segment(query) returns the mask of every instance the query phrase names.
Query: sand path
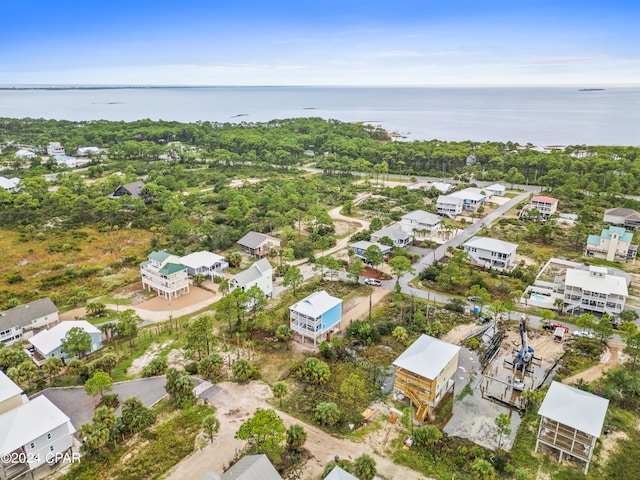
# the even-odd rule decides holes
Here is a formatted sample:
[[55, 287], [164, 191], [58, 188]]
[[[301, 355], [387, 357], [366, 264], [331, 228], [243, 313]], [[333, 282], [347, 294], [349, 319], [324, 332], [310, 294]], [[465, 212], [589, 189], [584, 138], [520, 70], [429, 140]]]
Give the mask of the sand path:
[[594, 381], [601, 377], [604, 372], [619, 365], [623, 359], [621, 353], [624, 346], [621, 344], [610, 343], [603, 354], [600, 359], [600, 363], [584, 371], [570, 377], [563, 379], [561, 383], [568, 384], [572, 384], [581, 380], [587, 383]]

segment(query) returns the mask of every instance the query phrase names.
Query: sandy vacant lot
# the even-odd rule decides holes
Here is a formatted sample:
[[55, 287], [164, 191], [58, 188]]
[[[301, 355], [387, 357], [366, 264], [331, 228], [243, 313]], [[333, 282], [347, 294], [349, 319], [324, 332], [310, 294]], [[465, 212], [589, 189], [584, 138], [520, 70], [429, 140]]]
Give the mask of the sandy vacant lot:
[[[210, 443], [177, 465], [167, 477], [171, 480], [200, 479], [209, 471], [221, 473], [244, 446], [244, 442], [233, 438], [242, 423], [259, 408], [274, 408], [267, 400], [273, 397], [270, 388], [266, 383], [254, 381], [247, 384], [240, 384], [225, 382], [214, 385], [202, 395], [218, 409], [216, 415], [221, 423], [219, 432]], [[311, 425], [303, 424], [308, 436], [305, 446], [311, 453], [312, 457], [304, 466], [302, 479], [307, 480], [318, 479], [327, 463], [331, 462], [336, 454], [352, 460], [365, 452], [373, 456], [376, 462], [379, 476], [391, 480], [417, 480], [426, 478], [417, 472], [394, 464], [389, 460], [373, 453], [373, 448], [368, 442], [357, 443], [347, 439], [338, 439]], [[302, 422], [276, 409], [287, 426]]]

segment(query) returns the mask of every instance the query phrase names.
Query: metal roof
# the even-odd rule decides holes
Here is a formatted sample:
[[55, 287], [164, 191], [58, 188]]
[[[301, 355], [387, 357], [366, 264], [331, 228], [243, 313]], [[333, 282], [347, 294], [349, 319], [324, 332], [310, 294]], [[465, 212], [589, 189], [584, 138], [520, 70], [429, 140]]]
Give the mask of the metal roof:
[[404, 369], [427, 379], [435, 379], [449, 363], [459, 352], [461, 347], [449, 343], [427, 335], [423, 334], [393, 362], [394, 366]]
[[85, 320], [78, 320], [74, 321], [64, 321], [60, 323], [48, 330], [45, 330], [35, 335], [29, 339], [29, 342], [40, 352], [45, 356], [60, 346], [62, 341], [67, 333], [74, 327], [79, 327], [89, 334], [96, 333], [101, 334], [100, 330]]
[[600, 436], [607, 411], [609, 400], [581, 390], [553, 381], [540, 407], [537, 414], [596, 437]]
[[210, 267], [224, 260], [224, 257], [211, 252], [205, 251], [197, 251], [199, 252], [194, 252], [180, 258], [180, 263], [185, 266], [195, 269], [202, 267]]
[[13, 308], [0, 313], [0, 330], [16, 327], [25, 327], [33, 321], [44, 316], [56, 314], [59, 310], [49, 298], [43, 298], [30, 303]]
[[330, 295], [324, 290], [317, 292], [310, 295], [289, 307], [289, 309], [312, 318], [318, 318], [323, 314], [336, 306], [342, 304], [342, 299], [337, 298]]
[[487, 237], [477, 236], [479, 237], [473, 237], [463, 244], [466, 247], [473, 247], [489, 251], [509, 254], [515, 252], [518, 246], [517, 244]]
[[[600, 268], [591, 266], [589, 270], [573, 269], [567, 269], [565, 279], [565, 285], [582, 288], [584, 290], [608, 295], [615, 294], [623, 296], [628, 296], [628, 291], [627, 282], [625, 278], [621, 276], [609, 275], [606, 268]], [[592, 275], [592, 273], [598, 273], [603, 276]]]
[[533, 201], [543, 203], [548, 203], [552, 204], [558, 202], [558, 200], [552, 197], [546, 196], [535, 196], [531, 198], [532, 203]]
[[221, 476], [221, 480], [283, 480], [266, 455], [262, 454], [260, 455], [247, 455], [243, 457]]
[[4, 401], [17, 395], [21, 395], [23, 391], [21, 387], [16, 384], [0, 369], [0, 403]]
[[325, 478], [324, 480], [359, 480], [355, 476], [347, 472], [340, 467], [336, 465], [331, 471]]
[[272, 267], [269, 261], [265, 258], [264, 258], [257, 261], [244, 271], [240, 272], [232, 277], [231, 281], [235, 282], [238, 286], [243, 286], [256, 280], [263, 276], [266, 271], [272, 270]]
[[39, 396], [24, 404], [8, 411], [0, 416], [0, 454], [10, 453], [62, 425], [67, 424], [69, 435], [73, 434], [75, 430], [68, 417], [45, 396]]
[[410, 235], [403, 231], [398, 228], [392, 227], [385, 227], [371, 234], [371, 236], [376, 236], [380, 238], [384, 237], [388, 237], [392, 240], [404, 240], [410, 237]]
[[[403, 219], [410, 220], [430, 225], [435, 225], [440, 223], [440, 219], [437, 215], [421, 210], [416, 210], [406, 214], [401, 217]], [[446, 198], [450, 198], [447, 196], [441, 196], [439, 197]]]

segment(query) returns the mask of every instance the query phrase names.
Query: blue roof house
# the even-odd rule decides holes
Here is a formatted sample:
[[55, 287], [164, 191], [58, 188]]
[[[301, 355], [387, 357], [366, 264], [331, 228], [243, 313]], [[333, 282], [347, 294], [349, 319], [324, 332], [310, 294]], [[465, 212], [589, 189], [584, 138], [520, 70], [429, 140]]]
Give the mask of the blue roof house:
[[290, 317], [290, 327], [295, 333], [299, 334], [302, 342], [307, 338], [313, 340], [314, 348], [320, 342], [328, 338], [331, 333], [339, 331], [342, 314], [342, 300], [338, 298], [333, 297], [323, 290], [312, 294], [289, 307]]

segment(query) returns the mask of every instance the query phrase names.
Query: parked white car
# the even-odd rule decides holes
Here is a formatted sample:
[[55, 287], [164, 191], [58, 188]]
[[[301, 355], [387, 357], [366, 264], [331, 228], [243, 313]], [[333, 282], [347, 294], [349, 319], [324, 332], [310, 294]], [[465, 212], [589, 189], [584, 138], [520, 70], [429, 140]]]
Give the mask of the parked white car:
[[574, 332], [571, 334], [576, 337], [585, 337], [591, 339], [595, 338], [595, 336], [593, 333], [586, 330], [582, 330]]

